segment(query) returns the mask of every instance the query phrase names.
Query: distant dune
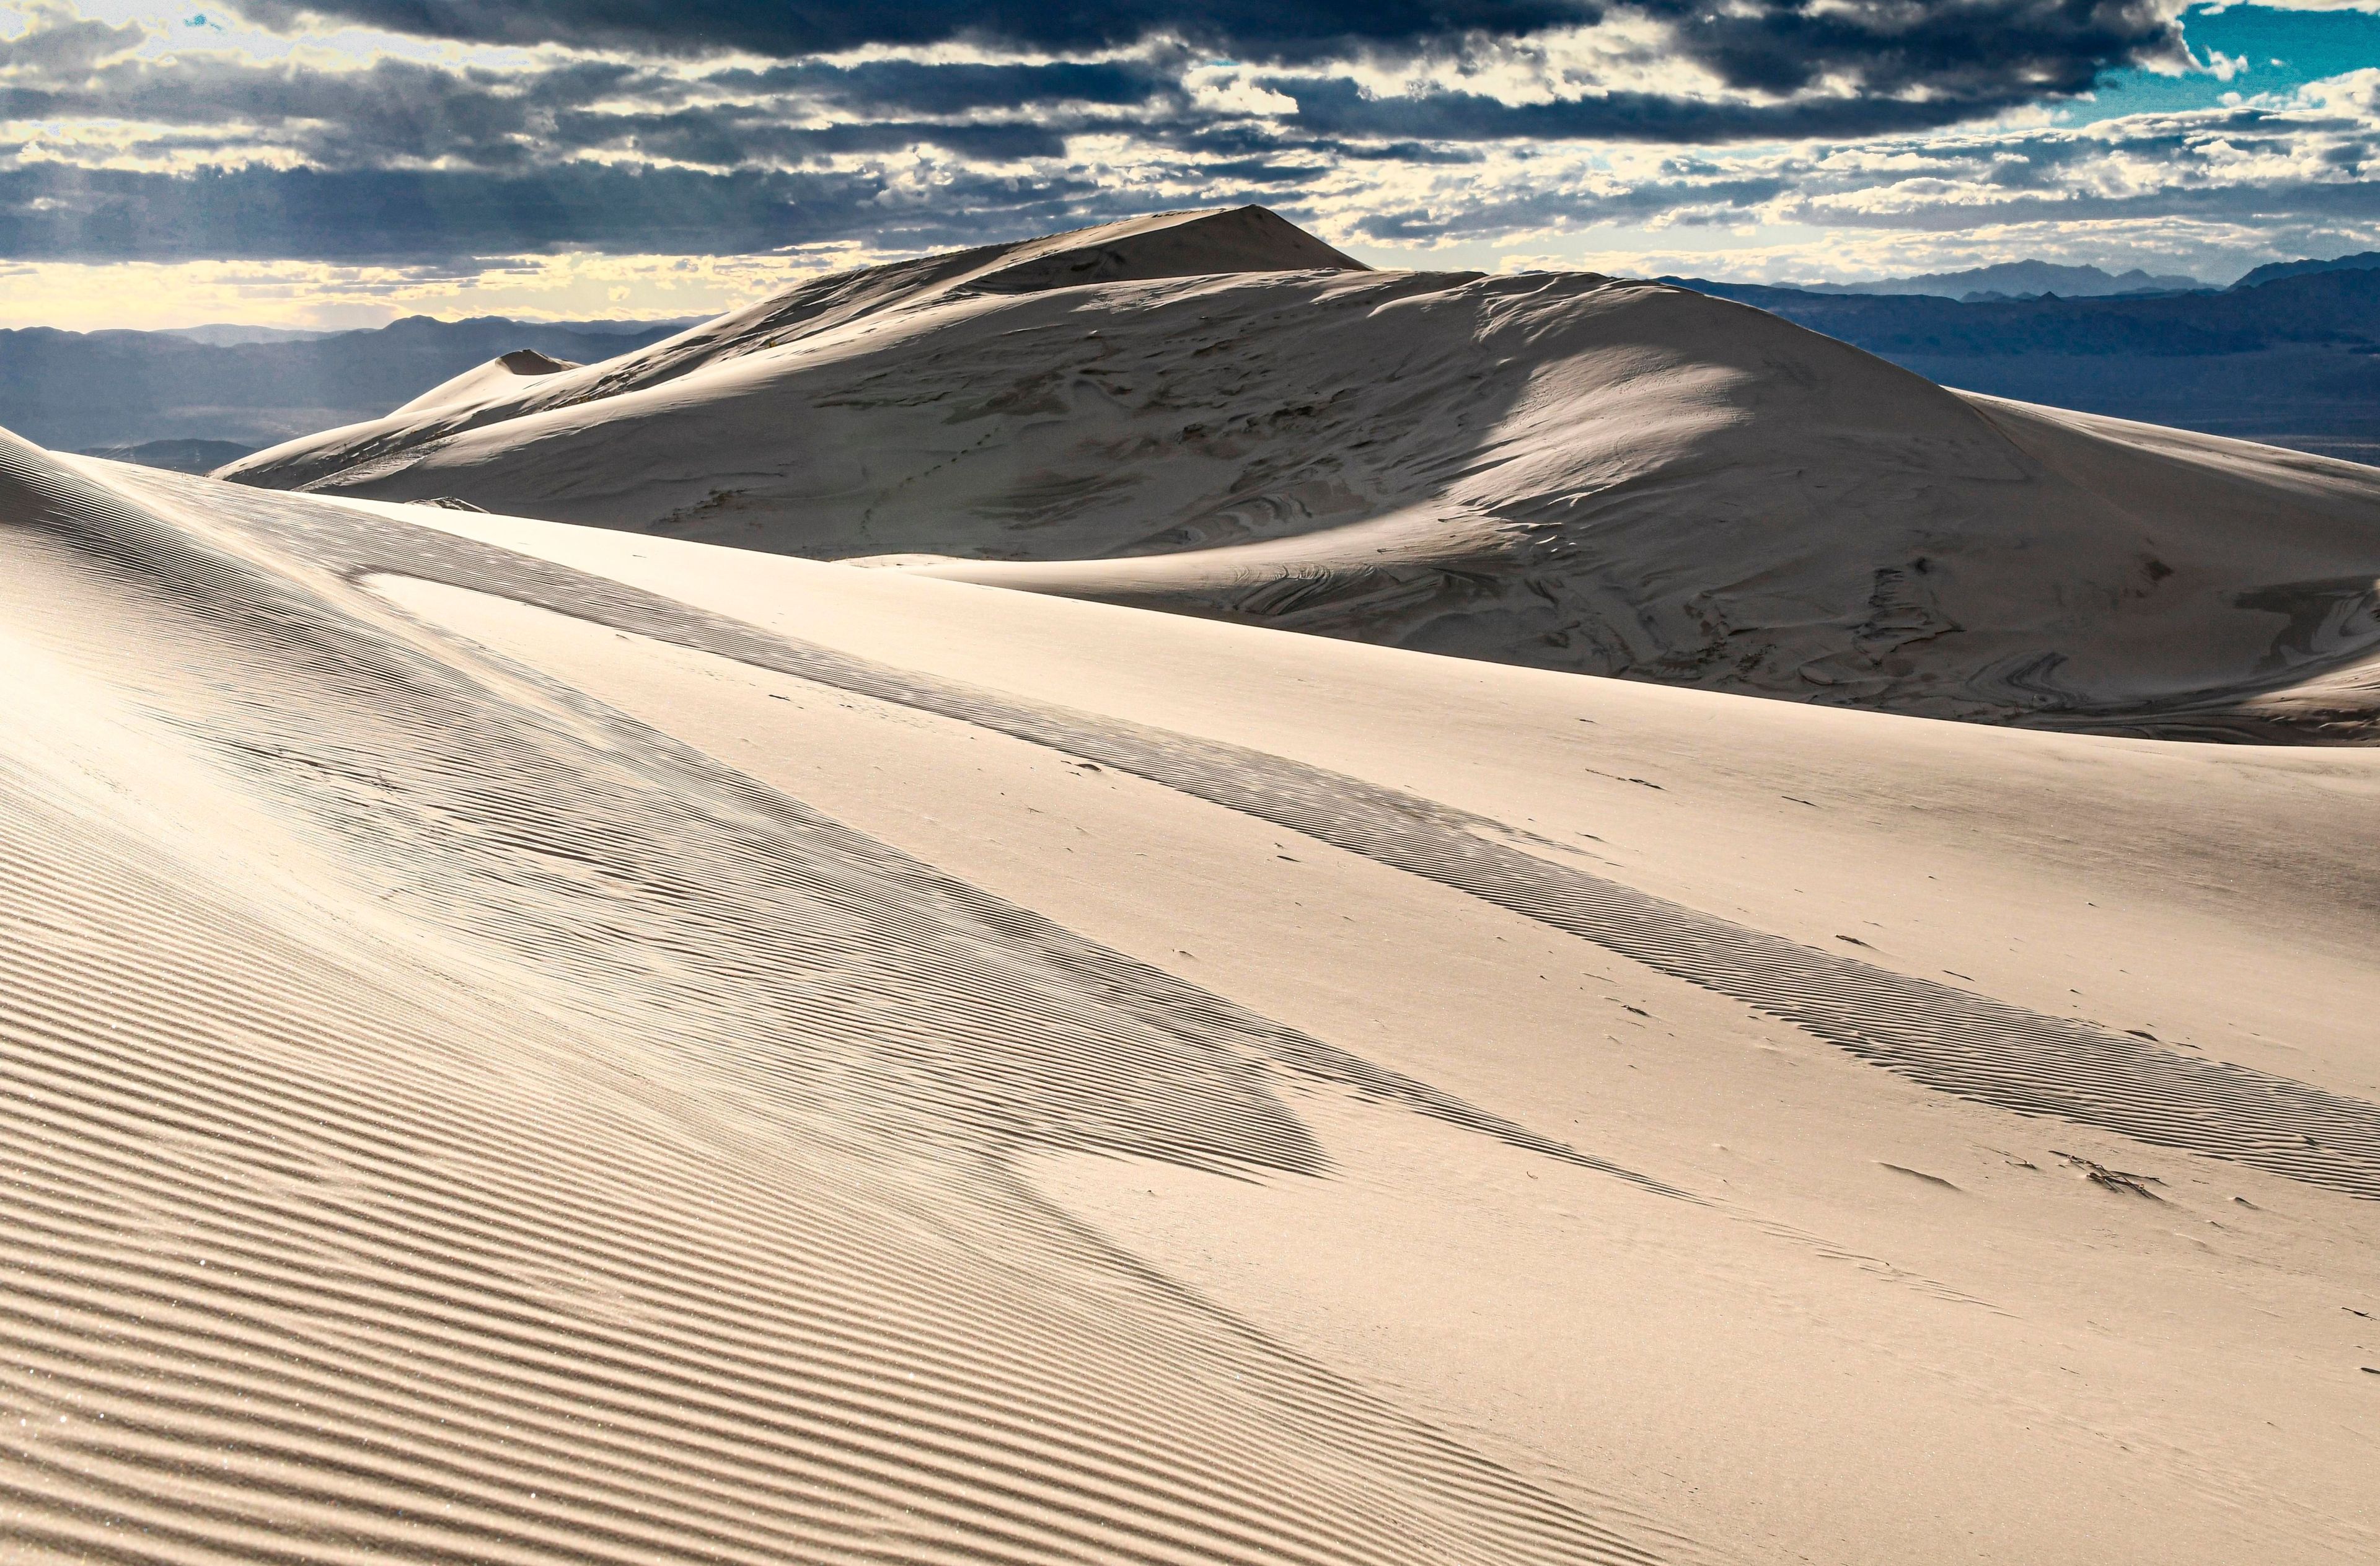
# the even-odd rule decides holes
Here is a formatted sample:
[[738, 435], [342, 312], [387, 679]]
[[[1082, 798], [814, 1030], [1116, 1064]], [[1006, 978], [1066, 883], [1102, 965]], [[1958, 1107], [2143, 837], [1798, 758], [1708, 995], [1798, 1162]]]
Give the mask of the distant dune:
[[[12, 1561], [1097, 1562], [1317, 1566], [2369, 1562], [2380, 1352], [2380, 751], [2177, 744], [1941, 723], [1506, 666], [613, 530], [275, 492], [44, 452], [0, 435], [0, 1558]], [[562, 460], [601, 461], [570, 419], [629, 448], [593, 477], [604, 493], [680, 438], [691, 466], [770, 433], [752, 486], [885, 482], [857, 430], [906, 431], [880, 459], [931, 495], [823, 511], [852, 542], [911, 542], [941, 505], [990, 539], [1029, 537], [920, 454], [944, 439], [1031, 483], [1096, 427], [1124, 489], [1184, 508], [1317, 438], [1344, 479], [1269, 480], [1240, 537], [1330, 526], [1376, 482], [1577, 484], [1577, 501], [1671, 564], [1768, 559], [1776, 601], [1833, 578], [1811, 511], [1682, 530], [1795, 480], [1781, 455], [1733, 486], [1713, 468], [1773, 413], [1803, 467], [1855, 519], [2033, 494], [1927, 546], [1953, 581], [2010, 582], [1987, 550], [2122, 563], [2081, 493], [2166, 504], [2159, 483], [2303, 495], [2243, 557], [2278, 560], [2342, 482], [2331, 469], [1958, 400], [1752, 312], [1658, 288], [1306, 272], [978, 297], [848, 322], [802, 357], [727, 358], [646, 390], [529, 416]], [[522, 363], [456, 390], [428, 416], [589, 375]], [[1929, 566], [1876, 607], [1877, 638], [1917, 635]], [[1122, 513], [1043, 493], [1050, 528], [1087, 538]], [[1186, 438], [1166, 388], [1246, 410]], [[1354, 411], [1410, 464], [1363, 456]], [[2213, 565], [2165, 535], [2175, 579]]]
[[674, 334], [678, 324], [632, 322], [531, 322], [492, 318], [450, 322], [413, 316], [377, 329], [316, 333], [214, 324], [173, 331], [65, 332], [43, 328], [0, 330], [0, 425], [54, 449], [89, 450], [174, 443], [226, 443], [250, 450], [304, 432], [374, 415], [495, 355], [525, 346], [578, 361], [601, 360]]
[[2362, 741], [2380, 731], [2380, 469], [1954, 393], [1775, 316], [1679, 288], [1580, 274], [1402, 273], [1365, 270], [1268, 212], [1184, 213], [828, 277], [601, 366], [522, 374], [492, 365], [380, 419], [284, 443], [222, 470], [243, 483], [397, 501], [452, 497], [486, 509], [820, 558], [876, 560], [953, 577], [1541, 667], [1933, 716], [2161, 734]]
[[129, 445], [94, 448], [79, 454], [176, 471], [203, 474], [249, 455], [254, 448], [231, 442], [192, 439], [151, 441]]

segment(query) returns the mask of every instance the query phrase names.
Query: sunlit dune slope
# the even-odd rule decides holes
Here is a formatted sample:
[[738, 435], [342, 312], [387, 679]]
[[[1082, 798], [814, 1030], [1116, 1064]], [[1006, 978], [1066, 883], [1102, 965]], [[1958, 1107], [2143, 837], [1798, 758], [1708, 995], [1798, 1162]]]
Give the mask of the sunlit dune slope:
[[2380, 754], [2021, 733], [1603, 681], [544, 522], [273, 493], [0, 444], [0, 1557], [13, 1560], [1945, 1561], [2369, 1560], [2380, 1285], [2380, 1061], [2374, 1053]]
[[2380, 711], [2380, 469], [1956, 394], [1767, 313], [1673, 287], [1585, 275], [1367, 272], [1261, 210], [1184, 214], [826, 278], [613, 362], [528, 379], [489, 372], [470, 394], [261, 453], [224, 470], [244, 482], [396, 500], [452, 497], [481, 508], [822, 558], [875, 560], [978, 581], [1169, 609], [1516, 663], [1912, 713], [2180, 736], [2366, 741]]

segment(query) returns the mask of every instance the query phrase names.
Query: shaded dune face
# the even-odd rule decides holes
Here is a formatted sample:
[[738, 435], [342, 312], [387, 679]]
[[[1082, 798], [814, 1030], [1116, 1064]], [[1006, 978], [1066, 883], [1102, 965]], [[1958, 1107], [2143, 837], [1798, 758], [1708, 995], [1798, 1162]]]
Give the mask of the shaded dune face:
[[245, 482], [397, 500], [454, 496], [486, 509], [826, 558], [880, 561], [977, 580], [1543, 667], [1929, 715], [2200, 737], [2362, 740], [2373, 732], [2380, 633], [2380, 476], [2352, 465], [1963, 396], [1760, 311], [1674, 288], [1577, 274], [1507, 276], [1365, 272], [1270, 216], [1197, 214], [826, 278], [613, 363], [552, 376], [510, 396], [310, 437], [224, 470]]
[[1524, 1472], [1266, 1336], [1050, 1202], [1027, 1171], [1050, 1153], [1141, 1159], [1246, 1178], [1337, 1175], [1309, 1119], [1324, 1099], [1419, 1115], [1478, 1147], [1580, 1171], [1658, 1213], [1712, 1212], [1806, 1250], [1826, 1243], [1710, 1190], [1686, 1189], [1285, 1026], [935, 869], [544, 674], [401, 613], [373, 586], [394, 577], [462, 588], [1083, 758], [1524, 917], [1742, 1005], [1937, 1094], [2187, 1151], [2337, 1197], [2380, 1198], [2380, 1107], [1839, 956], [1601, 877], [1527, 829], [1276, 755], [875, 663], [528, 555], [311, 500], [125, 470], [104, 483], [0, 436], [0, 650], [23, 675], [0, 686], [0, 1135], [9, 1169], [0, 1475], [12, 1546], [118, 1560], [1644, 1561], [1718, 1554], [1575, 1483]]

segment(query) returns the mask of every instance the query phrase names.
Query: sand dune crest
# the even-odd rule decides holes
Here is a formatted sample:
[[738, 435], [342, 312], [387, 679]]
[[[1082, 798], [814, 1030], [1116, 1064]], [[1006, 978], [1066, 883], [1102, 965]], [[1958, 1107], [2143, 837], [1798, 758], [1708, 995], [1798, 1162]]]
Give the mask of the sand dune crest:
[[959, 578], [1543, 667], [1941, 717], [2184, 737], [2362, 743], [2380, 710], [2380, 478], [2359, 465], [1962, 395], [1767, 313], [1670, 286], [1581, 275], [1368, 272], [1260, 209], [1160, 218], [820, 278], [652, 347], [467, 406], [419, 409], [260, 452], [222, 471], [244, 483], [397, 501], [455, 496], [486, 509], [826, 559], [877, 561]]

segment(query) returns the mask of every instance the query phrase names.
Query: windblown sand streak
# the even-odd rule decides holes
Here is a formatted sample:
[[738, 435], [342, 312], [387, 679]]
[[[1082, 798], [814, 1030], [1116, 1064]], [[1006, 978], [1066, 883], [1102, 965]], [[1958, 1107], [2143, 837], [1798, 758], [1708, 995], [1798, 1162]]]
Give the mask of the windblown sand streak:
[[462, 663], [335, 577], [274, 569], [261, 552], [346, 545], [329, 509], [249, 502], [247, 537], [207, 538], [212, 513], [134, 504], [12, 442], [0, 451], [0, 543], [18, 681], [0, 795], [0, 1118], [8, 1173], [0, 1530], [32, 1556], [126, 1560], [1645, 1560], [1630, 1537], [1239, 1326], [1046, 1207], [1009, 1168], [1024, 1148], [1105, 1150], [1248, 1171], [1323, 1167], [1282, 1092], [1296, 1082], [1388, 1098], [1555, 1156], [1581, 1156], [1103, 950], [937, 873], [525, 672]]
[[[539, 607], [986, 727], [1117, 768], [1464, 892], [1766, 1012], [1925, 1086], [2025, 1114], [2054, 1116], [2372, 1198], [2380, 1197], [2380, 1107], [2278, 1076], [2207, 1060], [1807, 946], [1664, 900], [1545, 857], [1559, 847], [1451, 807], [1260, 752], [886, 668], [514, 552], [297, 501], [216, 500], [260, 536], [324, 569], [358, 577], [400, 574], [500, 594]], [[188, 493], [196, 481], [160, 476], [138, 480], [163, 494]]]

